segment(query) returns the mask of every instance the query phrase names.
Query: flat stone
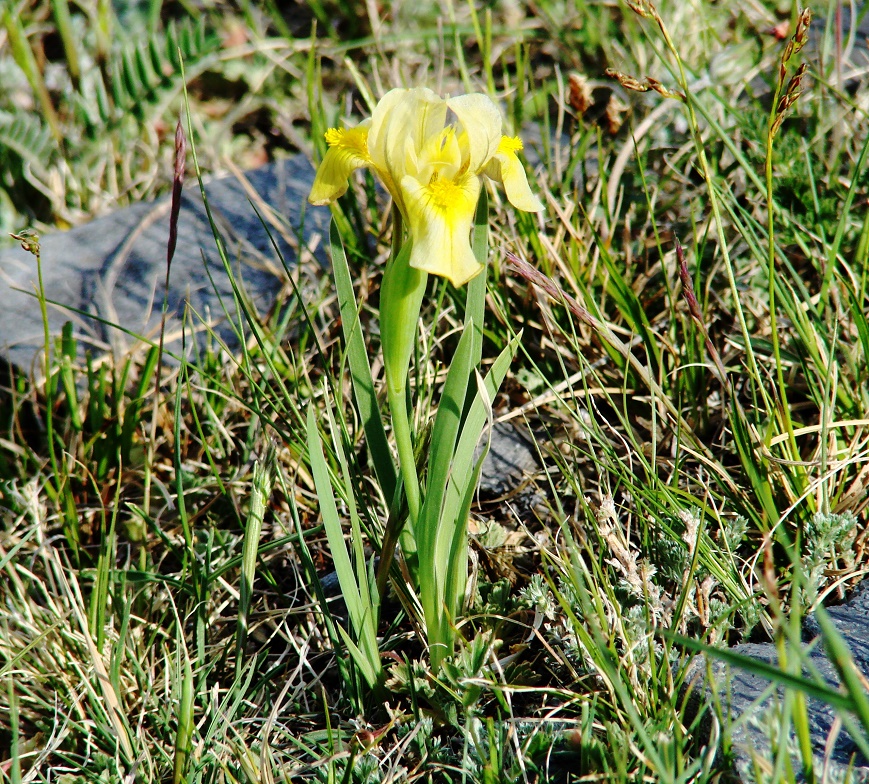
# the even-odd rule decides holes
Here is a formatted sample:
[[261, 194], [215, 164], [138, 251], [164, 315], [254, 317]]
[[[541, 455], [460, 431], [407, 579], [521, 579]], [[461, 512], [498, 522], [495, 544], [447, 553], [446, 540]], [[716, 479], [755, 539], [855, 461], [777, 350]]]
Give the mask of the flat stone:
[[[45, 234], [40, 240], [45, 291], [49, 301], [49, 327], [57, 335], [65, 321], [71, 321], [80, 346], [101, 354], [112, 350], [117, 357], [142, 337], [157, 340], [166, 270], [170, 199], [132, 205], [68, 231]], [[322, 209], [304, 209], [315, 171], [304, 156], [298, 155], [252, 171], [210, 179], [204, 188], [234, 274], [256, 306], [268, 309], [286, 281], [286, 274], [269, 236], [269, 231], [289, 267], [294, 264], [302, 247], [325, 248], [330, 212]], [[233, 346], [236, 342], [224, 316], [224, 307], [235, 317], [232, 287], [218, 253], [197, 181], [188, 177], [184, 187], [178, 227], [178, 241], [170, 275], [169, 314], [166, 351], [180, 351], [180, 319], [186, 304], [201, 317], [221, 323], [216, 332]], [[35, 292], [37, 275], [35, 258], [17, 245], [0, 250], [0, 357], [26, 371], [40, 372], [32, 362], [43, 345], [43, 327]]]
[[[851, 593], [846, 603], [828, 608], [827, 611], [838, 630], [846, 639], [856, 664], [863, 674], [869, 674], [869, 580], [864, 580]], [[803, 626], [803, 639], [809, 641], [821, 635], [821, 630], [814, 616], [808, 616]]]
[[[511, 421], [496, 423], [492, 428], [489, 449], [482, 466], [479, 489], [481, 494], [490, 498], [502, 496], [512, 491], [526, 478], [538, 470], [539, 462], [537, 450], [526, 429], [521, 429]], [[484, 441], [478, 447], [478, 454], [485, 445]]]
[[[769, 679], [711, 657], [708, 661], [724, 716], [730, 727], [736, 772], [742, 782], [749, 784], [757, 781], [756, 770], [771, 774], [773, 755], [769, 731], [779, 722], [776, 707], [783, 705], [784, 689], [773, 685]], [[806, 703], [816, 776], [820, 779], [825, 770], [827, 781], [845, 781], [848, 770], [852, 783], [869, 782], [869, 761], [862, 754], [845, 728], [838, 724], [836, 710], [823, 701], [807, 696]], [[833, 622], [848, 644], [856, 665], [865, 678], [869, 675], [869, 580], [855, 590], [847, 603], [828, 610]], [[816, 670], [829, 687], [838, 689], [840, 681], [837, 671], [827, 656], [817, 622], [810, 616], [803, 627], [804, 651], [808, 654], [803, 676], [810, 677], [811, 669]], [[711, 699], [712, 691], [706, 682], [706, 657], [698, 656], [693, 663], [689, 681], [693, 680], [695, 707]], [[775, 644], [738, 644], [732, 651], [778, 666], [779, 656]], [[798, 781], [805, 781], [797, 743], [792, 727], [790, 740], [792, 765]]]

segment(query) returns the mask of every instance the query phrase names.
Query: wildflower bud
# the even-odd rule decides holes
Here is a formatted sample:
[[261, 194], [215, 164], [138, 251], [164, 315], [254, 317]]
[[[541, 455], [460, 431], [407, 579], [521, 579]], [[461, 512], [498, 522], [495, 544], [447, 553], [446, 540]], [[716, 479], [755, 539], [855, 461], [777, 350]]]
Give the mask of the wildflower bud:
[[808, 41], [808, 32], [812, 17], [812, 13], [810, 9], [806, 8], [801, 13], [799, 17], [794, 35], [791, 37], [786, 46], [780, 62], [780, 82], [784, 81], [786, 65], [794, 55], [799, 53]]
[[780, 66], [780, 80], [783, 80], [786, 70], [786, 65], [790, 60], [794, 52], [794, 40], [792, 37], [788, 42], [782, 55]]
[[692, 278], [691, 278], [681, 245], [677, 239], [676, 243], [677, 257], [679, 264], [679, 273], [683, 288], [683, 294], [688, 305], [691, 316], [700, 324], [705, 326], [702, 314], [694, 289]]
[[579, 304], [576, 300], [561, 289], [549, 278], [530, 264], [508, 250], [506, 254], [507, 260], [514, 271], [537, 288], [541, 289], [554, 300], [563, 304], [579, 319], [593, 328], [598, 328], [596, 321], [586, 309]]
[[186, 139], [181, 119], [179, 119], [176, 127], [175, 140], [175, 154], [173, 170], [173, 184], [171, 200], [169, 235], [167, 250], [167, 275], [173, 259], [177, 242], [177, 230], [181, 204], [181, 196], [184, 178], [186, 161]]
[[690, 314], [703, 336], [707, 351], [713, 360], [721, 380], [725, 387], [729, 389], [729, 382], [726, 369], [719, 353], [711, 339], [697, 298], [682, 247], [677, 238], [675, 242], [677, 259], [679, 266], [679, 274], [682, 284], [682, 293], [688, 305]]
[[784, 119], [786, 114], [796, 102], [802, 93], [801, 84], [803, 78], [807, 70], [807, 64], [803, 63], [791, 78], [776, 108], [776, 116], [772, 126], [771, 132], [774, 136], [778, 131]]

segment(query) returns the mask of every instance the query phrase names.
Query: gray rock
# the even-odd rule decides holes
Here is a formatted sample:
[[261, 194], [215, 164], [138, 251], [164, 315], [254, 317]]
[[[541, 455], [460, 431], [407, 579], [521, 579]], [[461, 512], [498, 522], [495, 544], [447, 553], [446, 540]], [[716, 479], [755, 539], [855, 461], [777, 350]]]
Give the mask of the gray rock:
[[[760, 769], [763, 781], [770, 781], [772, 753], [771, 734], [776, 732], [778, 724], [777, 707], [783, 704], [784, 690], [763, 677], [710, 657], [709, 666], [724, 716], [730, 727], [736, 772], [745, 784], [758, 781], [755, 771]], [[807, 709], [816, 776], [825, 771], [827, 781], [869, 782], [869, 764], [845, 729], [838, 724], [836, 710], [821, 700], [807, 696]], [[850, 647], [855, 663], [864, 676], [869, 676], [869, 581], [860, 585], [846, 604], [828, 609], [830, 616]], [[804, 648], [807, 658], [803, 676], [810, 677], [814, 669], [831, 688], [839, 688], [839, 677], [824, 648], [823, 640], [817, 637], [820, 630], [814, 618], [808, 618], [803, 628]], [[776, 665], [780, 659], [775, 644], [739, 644], [733, 648], [734, 652]], [[694, 680], [696, 702], [709, 702], [712, 691], [706, 683], [703, 688], [695, 688], [707, 678], [707, 660], [702, 656], [695, 659], [688, 681]], [[805, 781], [797, 743], [792, 729], [790, 742], [791, 760], [797, 781]]]
[[[846, 639], [857, 666], [865, 674], [869, 674], [869, 580], [865, 580], [850, 594], [847, 603], [826, 609], [839, 631]], [[818, 637], [821, 633], [819, 625], [813, 616], [809, 616], [803, 626], [803, 639], [808, 641]]]
[[[142, 336], [155, 340], [159, 326], [165, 276], [169, 217], [169, 198], [133, 205], [71, 230], [44, 235], [40, 241], [46, 296], [56, 304], [48, 306], [51, 334], [58, 334], [63, 323], [72, 320], [79, 343], [100, 354], [108, 350], [121, 353]], [[264, 221], [288, 264], [294, 264], [300, 241], [308, 245], [316, 233], [327, 236], [329, 211], [304, 208], [314, 171], [302, 154], [241, 175], [216, 178], [206, 184], [206, 194], [233, 270], [256, 306], [268, 309], [287, 278], [264, 225]], [[179, 335], [180, 318], [186, 302], [202, 317], [224, 322], [217, 334], [233, 343], [232, 330], [225, 324], [223, 306], [234, 316], [232, 289], [216, 248], [196, 179], [188, 178], [184, 188], [178, 231], [178, 241], [170, 278], [168, 335]], [[17, 245], [0, 251], [0, 357], [27, 371], [43, 343], [43, 326], [35, 296], [36, 260]], [[178, 339], [165, 350], [180, 351]], [[250, 201], [258, 206], [262, 222]]]
[[[537, 450], [526, 429], [522, 430], [511, 421], [495, 423], [492, 429], [489, 450], [482, 465], [479, 489], [481, 494], [491, 498], [505, 495], [516, 488], [527, 476], [537, 471], [539, 463]], [[481, 444], [478, 448], [478, 452], [486, 444]]]

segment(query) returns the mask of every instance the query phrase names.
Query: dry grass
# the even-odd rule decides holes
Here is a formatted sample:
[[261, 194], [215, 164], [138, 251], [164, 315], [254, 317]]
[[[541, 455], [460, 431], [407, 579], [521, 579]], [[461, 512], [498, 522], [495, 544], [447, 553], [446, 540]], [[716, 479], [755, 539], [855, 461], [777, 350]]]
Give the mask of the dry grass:
[[[787, 622], [821, 599], [839, 599], [864, 573], [869, 387], [866, 293], [869, 225], [863, 218], [865, 114], [853, 85], [860, 65], [819, 32], [801, 56], [810, 64], [804, 90], [773, 141], [771, 192], [763, 176], [775, 74], [785, 45], [766, 31], [786, 20], [764, 5], [661, 4], [664, 28], [624, 7], [546, 2], [440, 12], [424, 4], [376, 16], [373, 5], [308, 3], [308, 19], [320, 17], [316, 48], [304, 29], [282, 30], [269, 5], [206, 21], [209, 32], [245, 32], [192, 82], [196, 147], [281, 155], [260, 131], [275, 126], [292, 146], [316, 157], [323, 129], [343, 117], [357, 118], [390, 86], [427, 83], [444, 92], [488, 91], [501, 102], [509, 126], [524, 133], [535, 186], [548, 207], [542, 219], [505, 211], [493, 196], [489, 308], [484, 354], [490, 361], [521, 328], [521, 352], [494, 407], [497, 418], [528, 423], [540, 449], [540, 470], [514, 495], [474, 506], [475, 600], [460, 629], [467, 642], [437, 677], [429, 671], [407, 584], [396, 572], [379, 639], [390, 673], [387, 698], [369, 695], [341, 644], [319, 580], [331, 568], [305, 445], [304, 422], [309, 405], [322, 410], [324, 381], [344, 392], [345, 440], [370, 552], [380, 540], [387, 506], [376, 493], [343, 362], [337, 307], [328, 274], [308, 258], [291, 272], [302, 296], [287, 295], [256, 333], [241, 334], [242, 354], [206, 353], [197, 364], [163, 371], [158, 401], [147, 348], [116, 367], [72, 363], [76, 384], [56, 388], [47, 413], [45, 389], [19, 377], [3, 400], [0, 451], [0, 781], [251, 781], [713, 781], [728, 770], [727, 717], [716, 716], [711, 738], [688, 719], [681, 689], [688, 654], [664, 629], [713, 644], [786, 637]], [[351, 257], [367, 343], [376, 358], [378, 287], [390, 236], [381, 194], [363, 179], [335, 212]], [[434, 284], [415, 379], [421, 427], [456, 341], [464, 301], [452, 288]], [[42, 164], [85, 183], [95, 159], [58, 149]], [[608, 65], [647, 87], [646, 76], [689, 100], [628, 91], [603, 74]], [[81, 195], [70, 187], [37, 217], [48, 223], [69, 217]], [[569, 75], [580, 71], [590, 81], [592, 106], [570, 101]], [[217, 98], [234, 72], [245, 90], [234, 111]], [[143, 172], [133, 156], [122, 165], [121, 191]], [[53, 420], [57, 470], [49, 468], [44, 423]], [[121, 137], [120, 129], [94, 130], [91, 151]], [[168, 140], [154, 138], [148, 155], [168, 161]], [[130, 114], [124, 133], [146, 133], [147, 119]], [[524, 276], [507, 261], [509, 252], [533, 264]], [[91, 181], [97, 203], [109, 192], [101, 175]], [[255, 489], [269, 499], [260, 518], [251, 502]], [[28, 24], [50, 24], [47, 9], [38, 9]], [[16, 179], [26, 159], [6, 165]], [[61, 104], [61, 122], [78, 122]]]

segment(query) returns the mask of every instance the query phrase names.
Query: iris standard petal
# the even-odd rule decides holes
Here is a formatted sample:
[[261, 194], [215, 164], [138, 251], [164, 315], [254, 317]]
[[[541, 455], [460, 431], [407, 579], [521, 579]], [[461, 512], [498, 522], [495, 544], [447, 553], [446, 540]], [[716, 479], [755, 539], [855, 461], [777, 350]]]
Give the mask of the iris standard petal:
[[369, 145], [369, 153], [375, 166], [384, 170], [386, 166], [386, 142], [388, 127], [396, 122], [406, 121], [407, 111], [401, 106], [406, 100], [407, 89], [398, 88], [389, 91], [383, 96], [376, 106], [372, 115], [368, 141]]
[[428, 138], [443, 131], [447, 110], [445, 101], [428, 88], [399, 89], [387, 92], [374, 109], [369, 140], [369, 149], [372, 161], [377, 169], [388, 174], [391, 182], [385, 182], [391, 191], [391, 183], [397, 184], [407, 172], [407, 157], [408, 140], [412, 149], [418, 153], [424, 146]]
[[447, 105], [458, 118], [468, 145], [468, 154], [467, 169], [473, 174], [478, 174], [495, 153], [501, 138], [502, 121], [500, 113], [493, 101], [483, 94], [469, 94], [455, 97], [447, 101]]
[[409, 166], [407, 173], [422, 183], [429, 182], [435, 176], [453, 179], [459, 174], [462, 164], [462, 158], [460, 146], [453, 127], [443, 128], [439, 134], [430, 137], [421, 151], [414, 158], [414, 166]]
[[355, 169], [370, 165], [371, 160], [368, 154], [367, 141], [369, 130], [367, 121], [353, 128], [347, 129], [332, 128], [327, 131], [325, 135], [329, 147], [317, 171], [308, 199], [311, 204], [318, 206], [330, 204], [346, 192], [349, 184], [349, 176]]
[[545, 208], [538, 198], [531, 190], [527, 181], [525, 170], [516, 153], [524, 148], [521, 141], [518, 137], [511, 137], [503, 136], [500, 142], [496, 153], [484, 170], [487, 176], [503, 185], [508, 199], [513, 206], [526, 212], [538, 212]]
[[411, 267], [448, 278], [455, 286], [463, 285], [482, 270], [470, 247], [470, 232], [481, 186], [478, 176], [466, 175], [455, 180], [437, 177], [424, 186], [412, 177], [406, 175], [401, 184], [405, 195], [413, 247], [409, 263]]

